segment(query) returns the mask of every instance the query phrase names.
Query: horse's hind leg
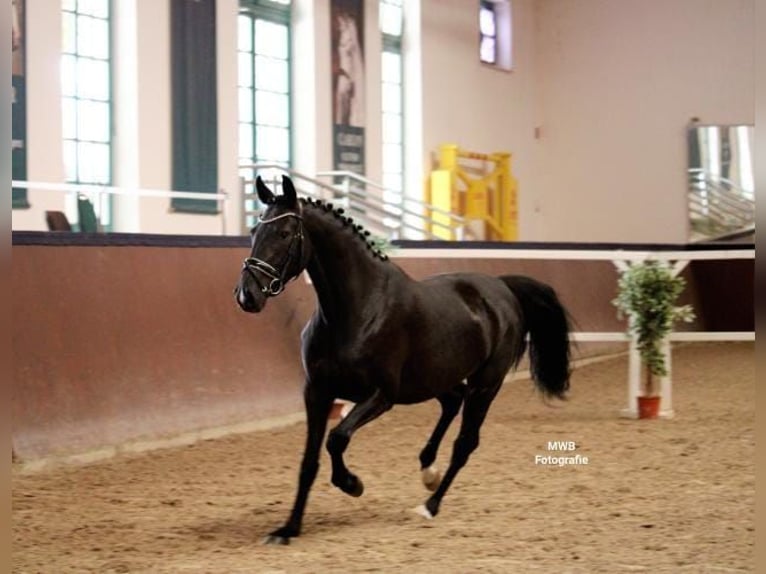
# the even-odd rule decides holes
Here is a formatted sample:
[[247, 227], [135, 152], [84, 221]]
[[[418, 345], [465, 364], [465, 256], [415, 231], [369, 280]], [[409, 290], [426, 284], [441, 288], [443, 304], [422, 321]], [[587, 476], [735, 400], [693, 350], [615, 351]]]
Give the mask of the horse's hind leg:
[[442, 413], [431, 435], [419, 456], [423, 482], [428, 490], [435, 491], [440, 481], [440, 475], [438, 471], [433, 465], [441, 442], [449, 426], [458, 413], [463, 402], [466, 387], [462, 382], [436, 398], [441, 403]]
[[502, 384], [504, 377], [507, 372], [510, 361], [501, 360], [488, 363], [476, 373], [469, 377], [463, 407], [461, 427], [453, 446], [451, 461], [438, 488], [418, 511], [428, 518], [433, 518], [438, 513], [441, 501], [459, 471], [466, 463], [470, 455], [479, 446], [479, 430], [484, 421], [489, 408]]

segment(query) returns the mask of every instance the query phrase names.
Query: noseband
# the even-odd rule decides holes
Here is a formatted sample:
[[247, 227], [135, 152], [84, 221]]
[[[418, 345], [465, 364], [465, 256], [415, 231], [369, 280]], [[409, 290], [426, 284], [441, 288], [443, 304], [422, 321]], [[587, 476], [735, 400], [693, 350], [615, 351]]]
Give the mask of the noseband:
[[[293, 260], [293, 245], [296, 239], [299, 241], [298, 253], [300, 258], [303, 252], [304, 243], [303, 224], [302, 216], [293, 212], [288, 212], [269, 219], [259, 219], [259, 225], [266, 224], [288, 217], [293, 217], [299, 220], [299, 227], [298, 232], [294, 235], [288, 248], [286, 260], [282, 266], [281, 271], [269, 263], [258, 258], [252, 256], [245, 259], [243, 263], [243, 271], [247, 271], [253, 278], [260, 288], [262, 293], [269, 297], [273, 297], [279, 295], [284, 289], [287, 283], [297, 278], [301, 272], [287, 279], [287, 271]], [[262, 285], [255, 272], [260, 272], [271, 279], [268, 285]]]

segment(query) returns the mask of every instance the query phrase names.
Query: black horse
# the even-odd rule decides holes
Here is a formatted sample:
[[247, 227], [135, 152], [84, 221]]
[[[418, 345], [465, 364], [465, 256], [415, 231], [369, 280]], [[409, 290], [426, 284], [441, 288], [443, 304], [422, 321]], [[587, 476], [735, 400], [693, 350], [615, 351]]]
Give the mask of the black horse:
[[[449, 486], [479, 443], [479, 429], [507, 373], [518, 364], [529, 343], [531, 369], [536, 386], [545, 396], [563, 398], [570, 384], [569, 317], [552, 288], [531, 278], [519, 276], [494, 277], [469, 273], [443, 274], [419, 282], [410, 278], [369, 240], [369, 234], [333, 205], [310, 199], [299, 199], [289, 177], [283, 177], [283, 195], [275, 196], [258, 177], [256, 183], [258, 196], [266, 208], [252, 232], [252, 251], [244, 263], [234, 296], [242, 310], [256, 314], [306, 268], [317, 293], [318, 307], [302, 333], [302, 355], [306, 376], [304, 392], [308, 431], [300, 472], [297, 496], [287, 523], [264, 539], [268, 543], [288, 544], [291, 538], [299, 535], [308, 494], [319, 468], [319, 456], [332, 404], [337, 397], [356, 403], [344, 419], [330, 431], [326, 446], [332, 461], [332, 483], [350, 496], [362, 495], [363, 482], [347, 468], [342, 457], [354, 432], [397, 404], [412, 404], [435, 398], [441, 403], [442, 415], [419, 457], [424, 481], [433, 493], [419, 510], [426, 518], [434, 517]], [[462, 422], [444, 478], [432, 467], [442, 438], [462, 406]]]

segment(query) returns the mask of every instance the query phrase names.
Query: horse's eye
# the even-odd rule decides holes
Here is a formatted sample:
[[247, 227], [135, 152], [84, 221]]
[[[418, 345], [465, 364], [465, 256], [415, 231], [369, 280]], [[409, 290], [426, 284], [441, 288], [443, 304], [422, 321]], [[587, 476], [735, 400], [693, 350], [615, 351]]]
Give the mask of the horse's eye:
[[280, 233], [280, 237], [283, 239], [287, 239], [290, 235], [290, 232], [286, 230], [282, 230]]

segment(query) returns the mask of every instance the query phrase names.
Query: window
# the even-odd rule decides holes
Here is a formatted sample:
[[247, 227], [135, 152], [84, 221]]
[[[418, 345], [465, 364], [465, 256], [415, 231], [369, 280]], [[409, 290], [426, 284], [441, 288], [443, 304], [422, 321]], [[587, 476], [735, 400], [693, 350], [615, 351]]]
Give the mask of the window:
[[402, 200], [404, 171], [403, 166], [404, 149], [403, 142], [403, 88], [402, 25], [403, 19], [402, 0], [381, 0], [379, 9], [383, 48], [381, 57], [382, 95], [382, 166], [383, 184], [386, 189], [383, 196], [386, 202], [400, 204]]
[[[62, 112], [63, 130], [63, 151], [66, 181], [76, 183], [111, 185], [112, 179], [111, 144], [112, 137], [110, 0], [62, 0], [63, 40], [61, 66]], [[110, 198], [105, 194], [95, 208], [102, 225], [109, 226]]]
[[479, 6], [479, 53], [480, 61], [500, 69], [507, 70], [512, 70], [512, 48], [511, 35], [512, 25], [510, 0], [481, 0]]
[[495, 64], [497, 59], [496, 50], [497, 43], [496, 30], [496, 17], [494, 7], [494, 3], [483, 0], [480, 4], [480, 57], [481, 61], [491, 64]]
[[[291, 163], [291, 114], [290, 97], [291, 91], [290, 68], [290, 0], [262, 0], [241, 2], [238, 23], [239, 162], [242, 166], [257, 163], [273, 163], [288, 167]], [[242, 169], [240, 175], [251, 181], [255, 175], [252, 169]], [[248, 212], [255, 208], [252, 200], [245, 205]]]

